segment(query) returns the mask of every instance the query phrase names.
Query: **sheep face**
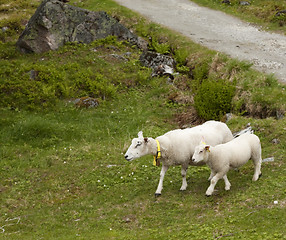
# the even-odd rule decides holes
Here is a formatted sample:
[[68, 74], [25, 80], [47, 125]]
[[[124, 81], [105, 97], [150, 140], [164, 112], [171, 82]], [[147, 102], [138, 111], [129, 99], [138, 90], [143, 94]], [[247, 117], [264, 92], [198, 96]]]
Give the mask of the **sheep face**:
[[197, 146], [196, 145], [195, 149], [192, 159], [193, 163], [207, 162], [205, 161], [207, 161], [210, 150], [209, 151], [210, 147], [209, 145], [201, 144]]
[[138, 138], [134, 138], [130, 146], [125, 154], [125, 158], [127, 161], [131, 161], [133, 160], [141, 157], [148, 154], [148, 146], [147, 148], [148, 138], [143, 138], [143, 133], [140, 131], [138, 134]]

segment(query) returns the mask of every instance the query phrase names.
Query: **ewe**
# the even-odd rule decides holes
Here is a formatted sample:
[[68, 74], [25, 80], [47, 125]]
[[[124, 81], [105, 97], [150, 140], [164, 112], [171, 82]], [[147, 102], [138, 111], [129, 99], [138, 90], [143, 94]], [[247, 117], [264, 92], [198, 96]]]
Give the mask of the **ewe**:
[[203, 163], [196, 164], [192, 162], [192, 158], [195, 148], [200, 142], [202, 138], [213, 145], [215, 145], [227, 142], [233, 139], [232, 133], [225, 123], [214, 121], [209, 121], [201, 125], [191, 128], [183, 129], [179, 129], [168, 132], [163, 135], [156, 138], [156, 139], [144, 137], [142, 130], [138, 134], [138, 138], [134, 138], [130, 146], [125, 155], [125, 159], [129, 161], [136, 159], [149, 154], [154, 156], [158, 165], [159, 158], [162, 163], [162, 166], [159, 183], [155, 194], [156, 196], [160, 195], [163, 188], [163, 180], [166, 172], [171, 165], [181, 165], [182, 185], [180, 190], [186, 190], [187, 186], [186, 175], [188, 165], [192, 165], [197, 166], [205, 164]]
[[219, 179], [223, 178], [225, 182], [225, 190], [229, 190], [231, 185], [227, 178], [227, 172], [232, 168], [237, 168], [247, 163], [249, 159], [252, 159], [255, 168], [254, 171], [253, 181], [257, 181], [261, 173], [261, 146], [259, 138], [254, 134], [249, 133], [245, 133], [229, 142], [222, 144], [213, 147], [202, 142], [199, 146], [196, 147], [192, 159], [193, 163], [198, 164], [204, 162], [210, 167], [211, 171], [211, 175], [209, 179], [211, 183], [205, 194], [209, 197], [213, 193], [215, 186]]

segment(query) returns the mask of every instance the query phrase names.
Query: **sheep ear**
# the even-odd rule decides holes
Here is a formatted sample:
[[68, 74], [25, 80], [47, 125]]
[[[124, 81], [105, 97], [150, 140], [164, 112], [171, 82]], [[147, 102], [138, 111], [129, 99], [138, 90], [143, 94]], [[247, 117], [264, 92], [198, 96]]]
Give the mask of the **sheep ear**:
[[206, 151], [210, 152], [210, 146], [208, 145], [206, 145], [205, 148]]
[[143, 132], [141, 131], [139, 131], [138, 134], [138, 138], [145, 138], [143, 136]]
[[206, 145], [206, 144], [203, 137], [202, 137], [200, 142], [200, 146], [201, 144]]

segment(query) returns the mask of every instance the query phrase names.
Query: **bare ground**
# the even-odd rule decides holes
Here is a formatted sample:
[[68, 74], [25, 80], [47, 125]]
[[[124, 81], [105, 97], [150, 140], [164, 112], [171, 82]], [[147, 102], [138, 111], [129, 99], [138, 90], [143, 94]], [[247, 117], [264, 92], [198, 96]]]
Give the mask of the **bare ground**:
[[120, 4], [145, 16], [154, 22], [158, 23], [176, 31], [190, 38], [195, 42], [217, 51], [222, 52], [234, 58], [251, 62], [256, 69], [263, 72], [275, 75], [281, 82], [286, 83], [286, 36], [263, 31], [258, 28], [222, 12], [213, 10], [199, 6], [188, 0], [114, 0]]

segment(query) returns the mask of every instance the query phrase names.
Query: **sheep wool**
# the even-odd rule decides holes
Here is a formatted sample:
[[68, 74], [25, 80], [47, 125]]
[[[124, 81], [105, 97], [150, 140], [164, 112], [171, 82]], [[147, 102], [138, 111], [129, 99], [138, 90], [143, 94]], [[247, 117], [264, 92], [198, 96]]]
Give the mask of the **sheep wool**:
[[212, 195], [215, 187], [219, 179], [223, 178], [225, 182], [225, 190], [230, 190], [231, 185], [227, 177], [227, 173], [230, 169], [234, 168], [238, 168], [248, 162], [248, 160], [252, 159], [254, 166], [254, 170], [253, 181], [257, 181], [261, 173], [261, 165], [262, 161], [261, 154], [261, 146], [260, 139], [255, 134], [251, 133], [245, 133], [240, 136], [226, 143], [215, 146], [209, 145], [202, 142], [195, 149], [192, 160], [196, 164], [201, 163], [205, 163], [210, 167], [211, 171], [211, 175], [209, 179], [212, 182], [206, 192], [207, 197], [208, 196]]

